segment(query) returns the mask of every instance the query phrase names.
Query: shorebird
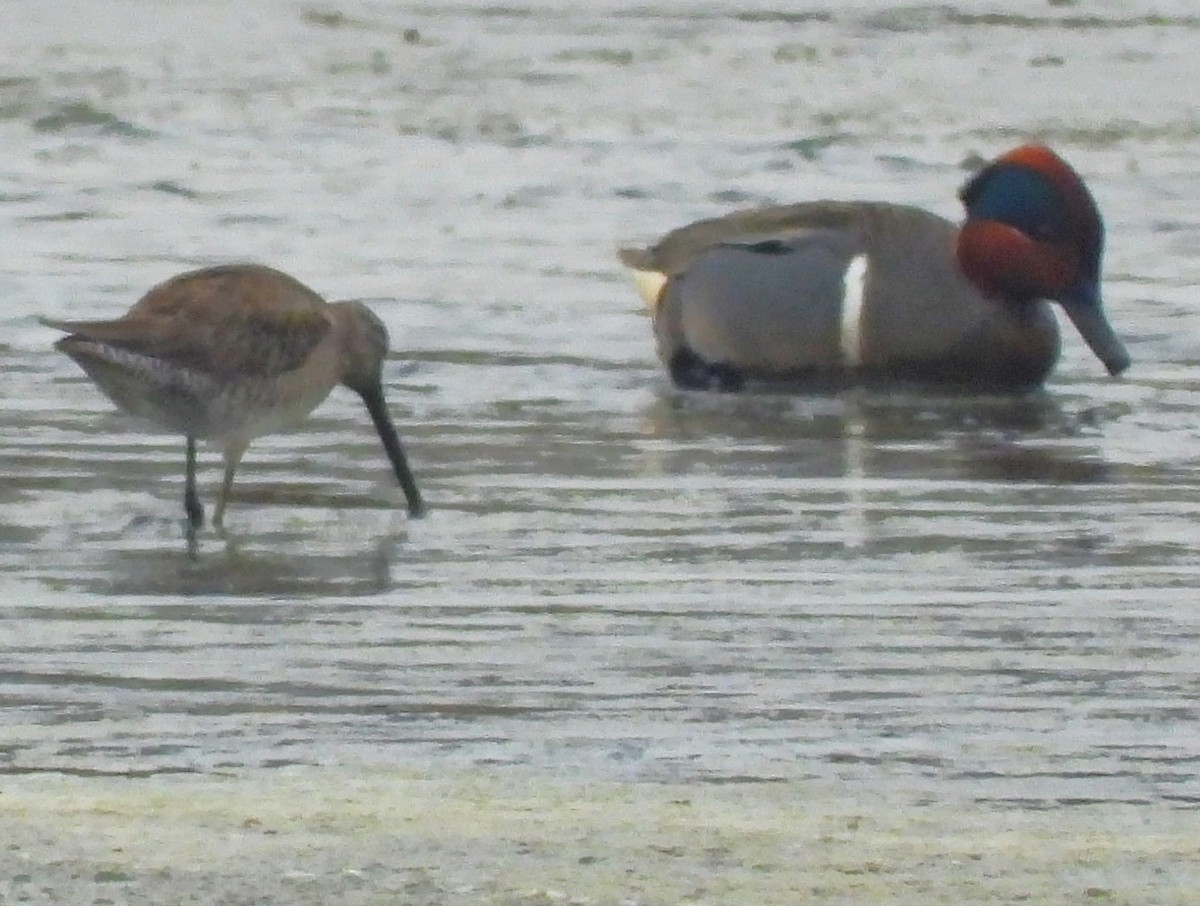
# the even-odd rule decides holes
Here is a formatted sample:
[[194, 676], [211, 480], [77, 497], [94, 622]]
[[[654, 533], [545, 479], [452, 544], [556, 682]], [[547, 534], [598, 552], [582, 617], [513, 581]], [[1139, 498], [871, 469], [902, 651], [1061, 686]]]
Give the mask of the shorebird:
[[72, 358], [120, 410], [187, 438], [184, 504], [190, 534], [203, 524], [204, 511], [196, 490], [196, 441], [202, 438], [221, 446], [225, 472], [213, 515], [213, 527], [221, 528], [236, 468], [252, 439], [295, 425], [325, 399], [336, 384], [348, 386], [363, 399], [414, 517], [422, 515], [425, 507], [384, 400], [381, 371], [389, 343], [385, 325], [368, 307], [357, 301], [327, 303], [318, 294], [287, 274], [259, 264], [230, 264], [179, 274], [152, 288], [123, 316], [114, 320], [70, 321], [43, 319], [44, 324], [68, 333], [54, 347]]
[[967, 213], [962, 227], [921, 209], [882, 202], [812, 202], [740, 211], [675, 229], [650, 248], [619, 250], [651, 312], [658, 351], [674, 382], [684, 388], [737, 390], [749, 381], [839, 385], [900, 380], [1021, 391], [1042, 384], [1059, 355], [1059, 329], [1047, 299], [1058, 302], [1111, 375], [1124, 371], [1131, 359], [1103, 313], [1099, 284], [1104, 231], [1098, 208], [1080, 176], [1055, 153], [1040, 145], [1023, 145], [1003, 155], [979, 171], [959, 192]]

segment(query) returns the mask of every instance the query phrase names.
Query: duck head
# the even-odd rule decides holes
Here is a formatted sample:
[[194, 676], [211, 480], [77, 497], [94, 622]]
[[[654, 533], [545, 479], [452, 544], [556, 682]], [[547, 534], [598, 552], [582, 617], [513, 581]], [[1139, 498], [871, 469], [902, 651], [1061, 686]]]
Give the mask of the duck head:
[[1054, 152], [1040, 145], [1023, 145], [996, 159], [971, 178], [959, 193], [967, 214], [958, 236], [957, 259], [962, 272], [987, 296], [1018, 304], [1036, 299], [1049, 299], [1060, 303], [1091, 349], [1114, 376], [1129, 366], [1130, 357], [1103, 313], [1099, 284], [1104, 238], [1104, 226], [1094, 199], [1078, 174]]

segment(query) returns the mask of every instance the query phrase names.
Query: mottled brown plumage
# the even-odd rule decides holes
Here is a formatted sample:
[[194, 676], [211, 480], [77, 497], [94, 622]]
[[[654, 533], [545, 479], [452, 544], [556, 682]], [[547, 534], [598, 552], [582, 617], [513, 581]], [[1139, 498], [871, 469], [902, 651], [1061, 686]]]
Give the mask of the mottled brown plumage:
[[195, 491], [195, 440], [212, 440], [223, 448], [225, 474], [212, 522], [220, 527], [236, 467], [252, 439], [299, 423], [340, 383], [362, 396], [415, 517], [423, 512], [423, 503], [382, 396], [381, 368], [389, 344], [385, 326], [366, 306], [356, 302], [329, 303], [294, 278], [263, 265], [238, 264], [213, 267], [178, 275], [153, 288], [119, 319], [102, 321], [43, 321], [68, 333], [55, 347], [74, 359], [120, 409], [187, 438], [185, 506], [192, 528], [202, 523], [203, 511]]

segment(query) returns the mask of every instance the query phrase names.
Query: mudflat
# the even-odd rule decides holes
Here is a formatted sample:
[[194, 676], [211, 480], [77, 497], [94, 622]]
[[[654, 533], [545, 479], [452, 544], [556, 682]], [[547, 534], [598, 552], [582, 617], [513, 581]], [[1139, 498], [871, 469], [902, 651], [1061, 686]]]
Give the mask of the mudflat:
[[432, 775], [397, 770], [305, 767], [258, 771], [131, 778], [35, 774], [5, 778], [0, 799], [0, 902], [17, 903], [528, 904], [728, 904], [805, 902], [974, 903], [1196, 903], [1200, 882], [1193, 818], [1188, 812], [1150, 805], [1080, 804], [1038, 810], [855, 797], [823, 780], [695, 785], [564, 781], [503, 769]]

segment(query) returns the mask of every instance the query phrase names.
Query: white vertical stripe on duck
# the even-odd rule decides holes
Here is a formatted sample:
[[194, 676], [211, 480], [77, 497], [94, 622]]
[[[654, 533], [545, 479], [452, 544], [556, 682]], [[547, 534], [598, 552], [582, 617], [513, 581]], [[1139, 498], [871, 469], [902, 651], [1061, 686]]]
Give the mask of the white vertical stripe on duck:
[[868, 269], [867, 255], [856, 255], [848, 264], [843, 279], [843, 295], [840, 326], [840, 347], [845, 367], [859, 367], [863, 361], [862, 321], [865, 301], [865, 286]]

